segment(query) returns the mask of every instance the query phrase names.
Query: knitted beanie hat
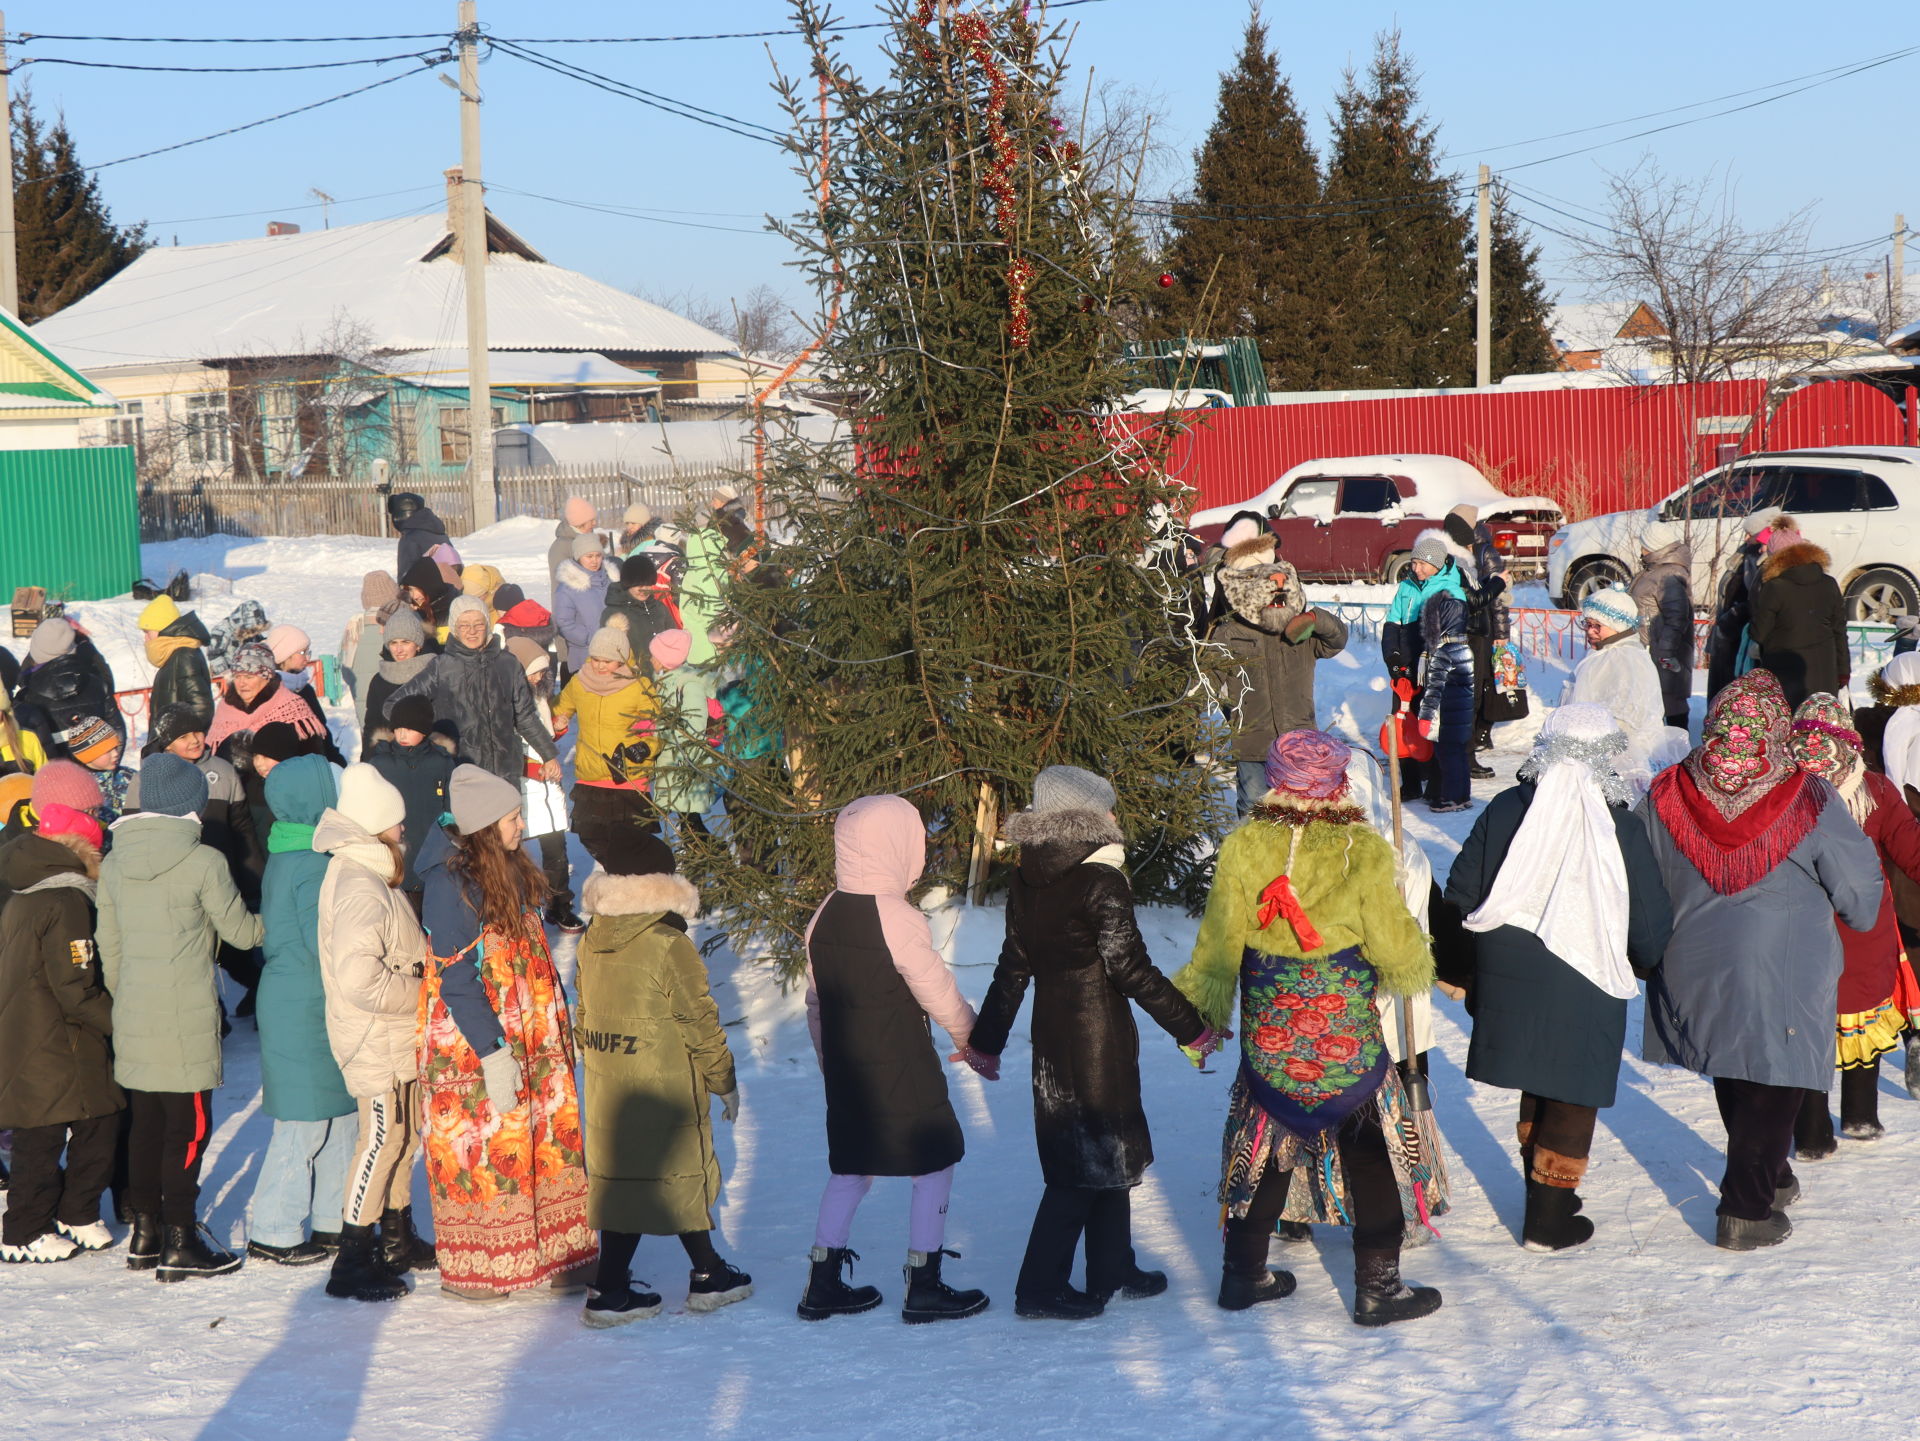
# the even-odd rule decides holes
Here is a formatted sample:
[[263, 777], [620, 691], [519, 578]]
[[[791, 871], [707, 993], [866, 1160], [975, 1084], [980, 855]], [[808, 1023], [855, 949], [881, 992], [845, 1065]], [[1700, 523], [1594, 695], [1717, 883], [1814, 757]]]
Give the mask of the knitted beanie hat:
[[271, 676], [277, 672], [278, 664], [273, 652], [267, 645], [254, 641], [245, 644], [236, 649], [229, 663], [229, 671], [234, 674], [249, 674]]
[[148, 734], [147, 746], [152, 752], [166, 750], [184, 735], [198, 732], [204, 736], [209, 724], [209, 717], [184, 703], [165, 706], [151, 723]]
[[277, 665], [283, 665], [292, 657], [302, 652], [311, 652], [311, 639], [303, 630], [288, 624], [276, 625], [266, 633], [265, 641]]
[[571, 543], [570, 552], [573, 559], [577, 561], [594, 554], [605, 554], [605, 545], [597, 533], [587, 531], [575, 537]]
[[654, 561], [646, 554], [636, 554], [618, 562], [618, 583], [622, 588], [651, 587], [658, 583], [658, 572]]
[[367, 573], [363, 578], [361, 592], [361, 603], [364, 610], [381, 610], [398, 599], [398, 586], [393, 576], [383, 569]]
[[124, 746], [124, 737], [102, 717], [80, 716], [67, 729], [56, 733], [56, 737], [66, 748], [72, 759], [89, 768], [100, 769]]
[[588, 530], [595, 524], [597, 517], [597, 509], [592, 503], [581, 497], [575, 496], [569, 498], [564, 505], [563, 516], [566, 523], [578, 531]]
[[1805, 537], [1796, 529], [1784, 524], [1786, 517], [1781, 517], [1770, 531], [1766, 544], [1766, 554], [1770, 556], [1774, 555], [1790, 546], [1801, 543]]
[[1416, 539], [1411, 552], [1411, 560], [1431, 564], [1436, 570], [1443, 569], [1454, 555], [1444, 531], [1437, 528], [1430, 528], [1421, 532]]
[[505, 582], [498, 586], [492, 594], [492, 603], [495, 609], [503, 615], [523, 603], [526, 598], [522, 588], [510, 582]]
[[456, 634], [462, 618], [469, 614], [478, 615], [490, 632], [492, 621], [487, 604], [478, 597], [463, 594], [453, 600], [448, 611], [448, 630]]
[[411, 609], [404, 607], [395, 611], [387, 620], [382, 628], [383, 642], [388, 643], [396, 641], [409, 641], [418, 646], [424, 646], [427, 640], [425, 629], [417, 613]]
[[690, 632], [677, 628], [663, 631], [655, 635], [649, 642], [649, 656], [657, 670], [670, 671], [685, 664], [690, 654], [692, 639]]
[[77, 635], [69, 622], [58, 617], [42, 621], [32, 634], [29, 644], [29, 659], [36, 664], [44, 664], [66, 654], [73, 649]]
[[144, 812], [180, 817], [199, 814], [205, 810], [208, 800], [208, 785], [205, 773], [197, 766], [165, 751], [146, 758], [140, 769], [140, 804]]
[[545, 648], [527, 637], [511, 637], [506, 642], [506, 650], [520, 661], [524, 671], [531, 677], [538, 670], [550, 669], [551, 657]]
[[623, 663], [631, 662], [632, 655], [628, 637], [624, 630], [611, 626], [605, 626], [596, 630], [590, 638], [587, 653], [590, 659], [614, 660]]
[[1597, 621], [1617, 631], [1635, 630], [1641, 622], [1637, 604], [1627, 590], [1616, 585], [1595, 590], [1582, 602], [1581, 611], [1583, 618]]
[[1316, 800], [1326, 800], [1338, 795], [1348, 784], [1346, 768], [1351, 757], [1351, 747], [1327, 733], [1309, 728], [1282, 733], [1271, 745], [1264, 764], [1264, 775], [1270, 790]]
[[136, 623], [141, 630], [159, 632], [176, 622], [180, 617], [180, 611], [173, 597], [163, 592], [152, 600], [141, 612]]
[[36, 827], [38, 833], [50, 839], [65, 836], [78, 837], [97, 849], [104, 844], [104, 831], [98, 820], [82, 811], [55, 803], [35, 807]]
[[387, 709], [387, 720], [396, 731], [402, 729], [425, 734], [433, 729], [435, 717], [432, 702], [422, 695], [410, 695], [391, 703]]
[[338, 797], [333, 808], [371, 835], [377, 836], [404, 821], [405, 803], [402, 793], [371, 764], [359, 763], [347, 767], [341, 774]]
[[263, 725], [252, 733], [251, 750], [253, 754], [279, 762], [290, 760], [304, 753], [305, 746], [303, 739], [290, 723], [278, 721]]
[[520, 809], [523, 803], [520, 788], [472, 764], [462, 764], [454, 770], [448, 786], [449, 808], [462, 835], [471, 836]]
[[96, 777], [84, 767], [70, 760], [53, 760], [40, 768], [33, 776], [30, 800], [36, 813], [46, 806], [58, 805], [84, 812], [94, 812], [102, 806], [103, 798]]
[[1070, 765], [1052, 765], [1040, 771], [1034, 780], [1032, 812], [1042, 813], [1072, 810], [1086, 810], [1098, 813], [1111, 812], [1117, 804], [1116, 792], [1108, 780], [1090, 771]]
[[653, 513], [649, 507], [643, 503], [637, 502], [628, 506], [623, 515], [623, 525], [628, 528], [637, 529], [646, 525], [653, 519]]

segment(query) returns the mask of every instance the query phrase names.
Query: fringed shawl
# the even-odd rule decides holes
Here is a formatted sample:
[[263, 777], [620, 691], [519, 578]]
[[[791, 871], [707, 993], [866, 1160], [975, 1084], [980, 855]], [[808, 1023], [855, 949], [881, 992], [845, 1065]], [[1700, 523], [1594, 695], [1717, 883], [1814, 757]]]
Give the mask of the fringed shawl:
[[1774, 787], [1734, 818], [1726, 818], [1702, 791], [1688, 768], [1676, 765], [1655, 778], [1650, 794], [1651, 804], [1680, 851], [1715, 892], [1730, 896], [1752, 887], [1780, 865], [1814, 828], [1833, 790], [1798, 771]]

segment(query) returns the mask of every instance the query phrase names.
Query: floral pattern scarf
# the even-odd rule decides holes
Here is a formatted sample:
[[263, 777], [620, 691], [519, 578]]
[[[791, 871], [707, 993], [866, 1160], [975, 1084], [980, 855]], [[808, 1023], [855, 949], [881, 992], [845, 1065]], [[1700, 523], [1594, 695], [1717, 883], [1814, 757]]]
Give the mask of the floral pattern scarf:
[[1811, 694], [1794, 713], [1792, 723], [1791, 749], [1799, 769], [1830, 783], [1846, 803], [1850, 814], [1864, 827], [1876, 807], [1875, 797], [1865, 783], [1866, 771], [1862, 738], [1849, 723], [1849, 717], [1835, 696], [1824, 693]]

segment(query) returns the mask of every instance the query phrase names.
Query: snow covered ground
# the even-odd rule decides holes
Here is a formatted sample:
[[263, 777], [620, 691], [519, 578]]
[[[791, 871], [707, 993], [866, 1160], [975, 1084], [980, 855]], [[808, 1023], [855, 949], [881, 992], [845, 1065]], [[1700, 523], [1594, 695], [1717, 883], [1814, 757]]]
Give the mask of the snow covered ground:
[[[1351, 1325], [1350, 1247], [1339, 1230], [1273, 1252], [1302, 1282], [1292, 1299], [1233, 1316], [1213, 1306], [1219, 1259], [1214, 1181], [1231, 1064], [1199, 1075], [1143, 1020], [1143, 1075], [1159, 1160], [1133, 1202], [1141, 1261], [1169, 1271], [1170, 1293], [1074, 1327], [1014, 1318], [1011, 1286], [1041, 1184], [1031, 1138], [1026, 1040], [1016, 1032], [999, 1084], [949, 1072], [969, 1146], [952, 1201], [950, 1275], [994, 1294], [994, 1308], [965, 1324], [906, 1329], [889, 1308], [812, 1327], [794, 1318], [824, 1163], [820, 1092], [798, 998], [723, 950], [712, 961], [715, 991], [741, 1068], [741, 1120], [718, 1131], [728, 1190], [718, 1216], [722, 1251], [756, 1277], [757, 1296], [711, 1317], [685, 1313], [685, 1260], [673, 1241], [644, 1241], [634, 1269], [668, 1298], [663, 1318], [605, 1334], [580, 1327], [577, 1300], [543, 1296], [485, 1309], [441, 1297], [431, 1282], [387, 1308], [329, 1301], [322, 1271], [252, 1264], [234, 1277], [166, 1287], [125, 1270], [121, 1251], [0, 1273], [0, 1433], [120, 1441], [337, 1441], [393, 1437], [1112, 1437], [1741, 1438], [1899, 1435], [1916, 1414], [1904, 1368], [1920, 1313], [1907, 1250], [1920, 1236], [1920, 1114], [1888, 1072], [1882, 1086], [1887, 1138], [1805, 1167], [1794, 1238], [1782, 1249], [1737, 1257], [1710, 1247], [1722, 1134], [1705, 1081], [1626, 1060], [1618, 1105], [1603, 1114], [1584, 1195], [1599, 1234], [1575, 1253], [1541, 1257], [1516, 1245], [1523, 1191], [1511, 1140], [1516, 1098], [1464, 1080], [1465, 1016], [1442, 1002], [1433, 1084], [1456, 1198], [1439, 1240], [1407, 1255], [1407, 1274], [1446, 1292], [1436, 1318], [1375, 1333]], [[331, 650], [367, 569], [392, 563], [381, 540], [221, 540], [148, 547], [148, 574], [214, 571]], [[258, 1039], [244, 1022], [230, 1039], [203, 1204], [215, 1233], [237, 1243], [271, 1123], [258, 1111]], [[1370, 738], [1385, 706], [1372, 646], [1356, 640], [1355, 653], [1320, 668], [1322, 723]], [[906, 1233], [906, 1184], [881, 1182], [858, 1218], [859, 1279], [877, 1282], [897, 1306]], [[547, 525], [504, 523], [462, 547], [544, 600]], [[946, 913], [963, 990], [984, 994], [1002, 930], [997, 910]], [[128, 686], [144, 675], [131, 601], [77, 606]], [[1442, 875], [1473, 816], [1428, 817], [1414, 806], [1409, 827]], [[1188, 954], [1195, 923], [1174, 912], [1142, 916], [1155, 959], [1171, 970]], [[1479, 798], [1507, 783], [1524, 741], [1514, 736]], [[1556, 695], [1558, 678], [1540, 668], [1535, 692]], [[210, 622], [224, 613], [225, 597], [200, 602]], [[556, 949], [570, 976], [574, 943]]]

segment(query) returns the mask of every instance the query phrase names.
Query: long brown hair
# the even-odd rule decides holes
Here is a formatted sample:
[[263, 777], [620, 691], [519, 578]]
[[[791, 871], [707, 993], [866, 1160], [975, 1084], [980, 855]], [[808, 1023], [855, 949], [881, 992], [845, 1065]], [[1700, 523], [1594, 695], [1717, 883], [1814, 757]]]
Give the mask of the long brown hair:
[[524, 912], [542, 905], [549, 896], [549, 886], [541, 870], [533, 864], [522, 848], [505, 846], [496, 822], [470, 836], [455, 833], [455, 853], [448, 862], [449, 871], [474, 896], [482, 924], [486, 928], [515, 935], [522, 929]]

